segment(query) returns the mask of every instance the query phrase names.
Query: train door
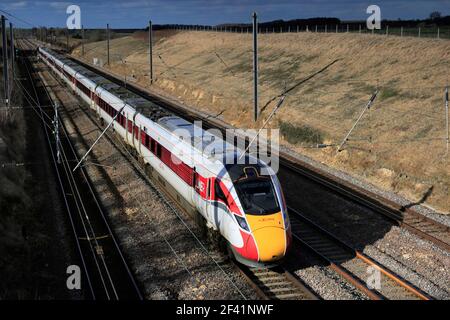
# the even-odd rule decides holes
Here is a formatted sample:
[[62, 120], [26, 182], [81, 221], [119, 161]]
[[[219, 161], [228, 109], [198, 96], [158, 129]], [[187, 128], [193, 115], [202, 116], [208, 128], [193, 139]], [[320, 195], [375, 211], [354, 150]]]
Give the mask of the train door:
[[142, 131], [142, 126], [139, 126], [138, 136], [137, 140], [138, 138], [138, 152], [141, 156], [142, 154], [141, 148], [142, 144], [142, 135], [143, 129]]
[[125, 124], [126, 122], [125, 133], [125, 140], [128, 144], [129, 139], [129, 137], [128, 139], [131, 123], [131, 119], [128, 118], [128, 114], [126, 112], [125, 115], [126, 120]]
[[197, 209], [206, 220], [211, 223], [210, 218], [208, 213], [210, 204], [209, 205], [210, 193], [210, 179], [204, 177], [197, 173], [194, 168], [194, 182], [193, 180], [194, 187], [192, 193], [192, 199]]
[[230, 215], [228, 199], [222, 187], [219, 179], [215, 178], [212, 182], [211, 189], [211, 204], [209, 210], [209, 214], [213, 223], [221, 232], [224, 236], [226, 234], [225, 229], [230, 222], [228, 220]]
[[98, 86], [97, 84], [96, 87], [94, 89], [93, 96], [94, 100], [93, 104], [94, 102], [94, 107], [97, 113], [97, 115], [101, 116], [100, 115], [100, 109], [99, 104], [100, 106], [99, 99], [100, 94], [97, 94], [97, 90]]
[[90, 91], [91, 101], [91, 108], [92, 110], [96, 110], [96, 100], [95, 87], [94, 89]]

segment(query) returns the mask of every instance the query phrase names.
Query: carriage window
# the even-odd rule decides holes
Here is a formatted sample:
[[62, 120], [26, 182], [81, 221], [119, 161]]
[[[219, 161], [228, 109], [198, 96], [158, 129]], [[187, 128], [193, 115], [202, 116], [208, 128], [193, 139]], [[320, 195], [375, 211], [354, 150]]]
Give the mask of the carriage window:
[[156, 147], [156, 156], [159, 158], [161, 158], [162, 152], [162, 146], [159, 144], [157, 144]]
[[151, 139], [151, 146], [150, 150], [153, 154], [154, 152], [155, 154], [156, 142], [154, 139]]

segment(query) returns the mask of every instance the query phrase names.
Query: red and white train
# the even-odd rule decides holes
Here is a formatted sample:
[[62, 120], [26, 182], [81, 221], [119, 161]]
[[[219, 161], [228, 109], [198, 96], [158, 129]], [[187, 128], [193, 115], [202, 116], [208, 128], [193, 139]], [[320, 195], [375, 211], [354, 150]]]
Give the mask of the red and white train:
[[38, 53], [40, 58], [84, 100], [103, 122], [110, 123], [116, 117], [112, 125], [114, 130], [141, 158], [143, 162], [157, 172], [159, 176], [175, 190], [178, 197], [182, 197], [184, 204], [188, 204], [202, 216], [207, 226], [219, 232], [223, 237], [236, 260], [250, 266], [268, 266], [275, 265], [286, 255], [291, 243], [291, 230], [284, 197], [276, 175], [269, 166], [249, 155], [244, 155], [245, 163], [225, 160], [238, 158], [241, 151], [237, 151], [234, 147], [216, 136], [179, 117], [169, 113], [159, 106], [110, 81], [65, 57], [46, 48], [39, 48]]

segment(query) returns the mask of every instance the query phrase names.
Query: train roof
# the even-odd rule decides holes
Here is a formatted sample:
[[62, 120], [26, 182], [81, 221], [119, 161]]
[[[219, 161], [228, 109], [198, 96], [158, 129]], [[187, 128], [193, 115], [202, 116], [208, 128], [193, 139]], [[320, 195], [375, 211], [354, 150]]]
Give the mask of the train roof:
[[[84, 67], [60, 54], [55, 52], [51, 52], [52, 55], [65, 65], [69, 66], [73, 71], [89, 80], [97, 86], [112, 94], [132, 107], [139, 113], [153, 121], [157, 122], [159, 118], [172, 115], [172, 113], [162, 108], [158, 105], [136, 94], [131, 91]], [[50, 50], [45, 48], [40, 48], [44, 51], [50, 54]]]
[[[159, 119], [157, 123], [169, 131], [169, 132], [174, 133], [179, 136], [187, 136], [190, 140], [191, 146], [202, 153], [209, 158], [217, 157], [224, 154], [235, 151], [235, 147], [221, 138], [207, 131], [184, 119], [177, 116], [167, 116]], [[208, 153], [204, 153], [205, 149], [207, 149]]]
[[[168, 111], [155, 103], [136, 94], [126, 88], [115, 83], [102, 76], [99, 75], [58, 53], [51, 52], [51, 55], [57, 58], [60, 62], [69, 67], [82, 76], [110, 94], [121, 100], [133, 108], [137, 113], [159, 125], [165, 129], [170, 133], [180, 136], [182, 132], [177, 130], [185, 130], [185, 134], [188, 133], [190, 139], [189, 144], [196, 150], [212, 161], [215, 159], [222, 163], [226, 163], [226, 157], [230, 157], [238, 158], [243, 151], [237, 148], [220, 137], [180, 117], [174, 115], [172, 112]], [[247, 154], [245, 157], [245, 163], [250, 163]], [[43, 50], [48, 53], [48, 50]]]

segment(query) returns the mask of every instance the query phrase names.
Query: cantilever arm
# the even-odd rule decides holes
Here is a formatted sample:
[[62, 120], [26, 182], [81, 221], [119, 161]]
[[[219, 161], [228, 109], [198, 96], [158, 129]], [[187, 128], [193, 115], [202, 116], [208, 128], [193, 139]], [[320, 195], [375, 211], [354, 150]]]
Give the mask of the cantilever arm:
[[113, 118], [111, 121], [99, 136], [86, 153], [77, 164], [74, 168], [73, 171], [74, 173], [76, 169], [77, 169], [86, 158], [91, 151], [104, 134], [109, 128], [115, 120], [120, 113], [121, 115], [122, 110], [125, 108], [125, 104]]

